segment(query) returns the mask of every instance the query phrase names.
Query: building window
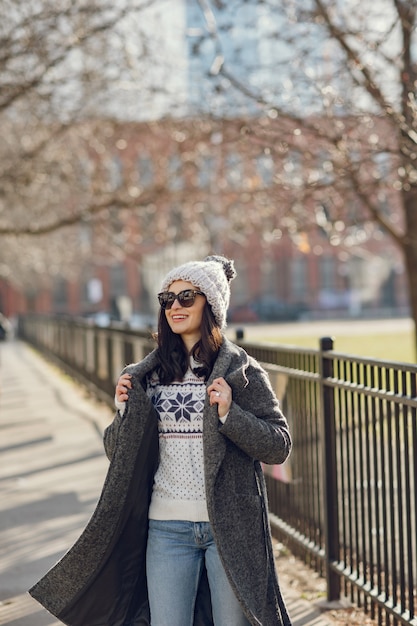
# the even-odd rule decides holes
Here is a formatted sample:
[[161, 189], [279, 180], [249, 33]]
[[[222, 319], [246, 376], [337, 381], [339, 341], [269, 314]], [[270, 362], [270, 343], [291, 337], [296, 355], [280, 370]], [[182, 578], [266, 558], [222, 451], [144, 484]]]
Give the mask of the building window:
[[107, 170], [108, 168], [109, 186], [112, 191], [121, 187], [123, 183], [123, 165], [121, 160], [118, 155], [114, 155], [108, 163]]
[[53, 300], [54, 310], [58, 312], [67, 310], [68, 301], [67, 284], [66, 279], [60, 278], [55, 278], [53, 286], [53, 291], [52, 296]]
[[116, 298], [119, 296], [126, 295], [127, 288], [126, 283], [126, 274], [124, 265], [120, 264], [117, 264], [110, 267], [109, 270], [110, 294], [112, 298]]
[[299, 302], [303, 302], [308, 294], [307, 279], [307, 260], [305, 256], [299, 257], [298, 256], [292, 259], [290, 268], [291, 276], [292, 296], [294, 301]]
[[233, 188], [239, 188], [242, 186], [243, 176], [243, 162], [240, 155], [236, 153], [231, 153], [226, 156], [225, 161], [226, 179], [228, 184]]
[[168, 160], [168, 179], [167, 184], [168, 188], [172, 191], [179, 191], [184, 188], [184, 184], [182, 172], [182, 161], [179, 155], [171, 155]]
[[213, 180], [214, 166], [214, 158], [210, 156], [205, 156], [200, 159], [199, 165], [198, 176], [198, 186], [201, 188], [210, 188], [211, 184]]
[[265, 154], [257, 157], [256, 162], [256, 166], [262, 186], [265, 187], [269, 187], [273, 184], [274, 172], [274, 163], [271, 155]]
[[89, 274], [88, 270], [86, 270], [80, 287], [81, 295], [81, 304], [83, 309], [87, 312], [91, 310], [98, 305], [102, 301], [103, 297], [103, 286], [101, 280]]
[[154, 181], [154, 169], [152, 160], [146, 155], [139, 155], [137, 163], [139, 182], [144, 188], [148, 187], [152, 185]]
[[275, 280], [276, 270], [273, 261], [270, 257], [263, 257], [261, 264], [261, 289], [262, 293], [267, 294], [273, 294], [275, 290], [276, 284]]
[[335, 289], [335, 258], [328, 256], [322, 256], [319, 260], [319, 273], [320, 289]]

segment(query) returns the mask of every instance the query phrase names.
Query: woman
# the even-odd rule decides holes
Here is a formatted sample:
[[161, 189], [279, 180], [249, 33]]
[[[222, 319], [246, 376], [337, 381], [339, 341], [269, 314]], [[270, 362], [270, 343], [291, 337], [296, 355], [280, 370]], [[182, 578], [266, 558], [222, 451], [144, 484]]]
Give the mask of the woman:
[[290, 453], [291, 442], [287, 424], [263, 368], [240, 348], [223, 337], [230, 294], [230, 281], [236, 276], [232, 261], [212, 255], [201, 262], [190, 262], [173, 269], [163, 280], [156, 349], [139, 363], [126, 367], [116, 386], [117, 415], [104, 434], [105, 450], [111, 462], [101, 497], [94, 514], [80, 539], [55, 567], [29, 592], [65, 623], [74, 626], [195, 626], [199, 625], [232, 626], [287, 626], [291, 624], [278, 586], [267, 515], [267, 501], [261, 463], [282, 463]]

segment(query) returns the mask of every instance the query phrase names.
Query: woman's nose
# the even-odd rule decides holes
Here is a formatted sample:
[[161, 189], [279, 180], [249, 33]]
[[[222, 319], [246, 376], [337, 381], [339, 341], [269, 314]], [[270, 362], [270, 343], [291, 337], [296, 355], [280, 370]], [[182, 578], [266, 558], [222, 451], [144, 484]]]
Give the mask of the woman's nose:
[[178, 298], [176, 298], [173, 303], [171, 307], [172, 309], [177, 308], [181, 308], [181, 304], [179, 302]]

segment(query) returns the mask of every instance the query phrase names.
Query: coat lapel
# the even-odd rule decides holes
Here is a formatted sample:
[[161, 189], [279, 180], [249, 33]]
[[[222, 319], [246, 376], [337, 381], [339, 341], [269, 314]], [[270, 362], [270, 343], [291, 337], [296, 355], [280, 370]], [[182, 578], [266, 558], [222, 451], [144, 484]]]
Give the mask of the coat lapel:
[[[208, 395], [205, 400], [203, 438], [206, 488], [206, 494], [213, 494], [216, 476], [225, 454], [226, 450], [226, 441], [219, 431], [220, 422], [218, 416], [217, 405], [210, 406]], [[232, 354], [227, 348], [227, 343], [225, 339], [207, 384], [208, 387], [216, 378], [225, 377], [230, 365]], [[213, 500], [208, 496], [208, 502]]]

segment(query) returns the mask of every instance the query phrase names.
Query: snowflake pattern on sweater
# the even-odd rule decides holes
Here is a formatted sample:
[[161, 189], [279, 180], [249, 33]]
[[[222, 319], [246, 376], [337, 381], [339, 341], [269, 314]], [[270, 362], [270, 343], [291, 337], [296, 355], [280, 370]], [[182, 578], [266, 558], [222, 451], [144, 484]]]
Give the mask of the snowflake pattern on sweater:
[[176, 381], [167, 385], [161, 385], [155, 372], [148, 383], [147, 392], [158, 414], [158, 424], [160, 455], [160, 463], [155, 476], [150, 513], [152, 519], [184, 519], [194, 521], [203, 521], [207, 520], [203, 458], [203, 412], [206, 390], [204, 379], [199, 377], [188, 369], [182, 381]]
[[[195, 396], [194, 393], [199, 390], [195, 388], [188, 393], [186, 388], [181, 388], [180, 384], [174, 384], [172, 389], [170, 386], [159, 386], [159, 389], [153, 398], [153, 403], [158, 413], [158, 417], [161, 432], [167, 433], [188, 432], [194, 431], [198, 432], [202, 431], [200, 425], [204, 403], [200, 398]], [[193, 386], [192, 382], [185, 387]]]

